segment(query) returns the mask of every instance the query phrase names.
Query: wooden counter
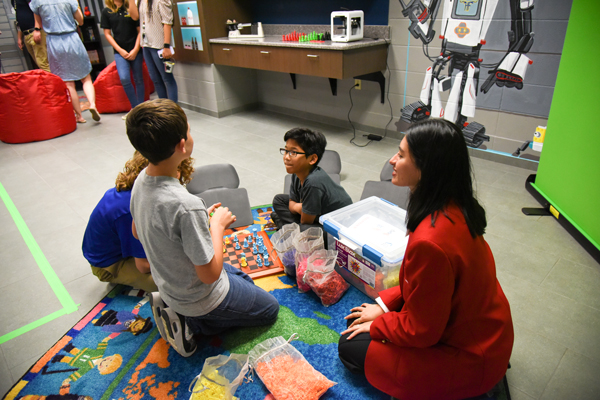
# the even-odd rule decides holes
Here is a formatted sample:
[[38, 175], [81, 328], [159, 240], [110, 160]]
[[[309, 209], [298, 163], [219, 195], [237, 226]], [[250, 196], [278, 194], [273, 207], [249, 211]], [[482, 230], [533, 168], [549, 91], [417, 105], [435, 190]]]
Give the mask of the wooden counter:
[[263, 39], [231, 39], [227, 38], [209, 39], [214, 64], [279, 72], [290, 73], [295, 87], [295, 74], [315, 76], [329, 78], [334, 96], [337, 88], [336, 79], [346, 79], [351, 78], [371, 80], [381, 83], [385, 81], [381, 72], [386, 69], [387, 49], [387, 41], [382, 39], [364, 39], [360, 41], [345, 43], [326, 41], [322, 43], [314, 42], [301, 43], [297, 42], [284, 42], [280, 37], [268, 36]]

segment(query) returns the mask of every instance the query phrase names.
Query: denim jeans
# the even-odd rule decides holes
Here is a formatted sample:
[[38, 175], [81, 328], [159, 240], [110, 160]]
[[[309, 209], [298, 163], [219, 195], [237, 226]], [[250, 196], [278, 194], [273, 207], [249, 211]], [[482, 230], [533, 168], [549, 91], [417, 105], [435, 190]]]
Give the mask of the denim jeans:
[[178, 101], [178, 90], [176, 81], [172, 73], [166, 73], [163, 61], [158, 55], [158, 49], [143, 47], [143, 54], [148, 70], [150, 76], [154, 84], [157, 94], [159, 98], [167, 98], [177, 103]]
[[279, 310], [279, 305], [276, 299], [269, 293], [254, 284], [253, 279], [240, 270], [224, 262], [223, 267], [228, 275], [230, 286], [228, 293], [220, 305], [208, 314], [198, 317], [185, 317], [186, 323], [194, 334], [212, 335], [217, 334], [231, 327], [240, 327], [257, 326], [271, 324], [276, 321]]
[[[136, 57], [133, 61], [126, 60], [118, 53], [114, 53], [118, 74], [122, 85], [128, 98], [132, 108], [144, 102], [145, 93], [145, 89], [143, 77], [143, 55], [139, 51]], [[135, 88], [131, 81], [131, 75], [130, 71], [132, 71], [135, 84]]]

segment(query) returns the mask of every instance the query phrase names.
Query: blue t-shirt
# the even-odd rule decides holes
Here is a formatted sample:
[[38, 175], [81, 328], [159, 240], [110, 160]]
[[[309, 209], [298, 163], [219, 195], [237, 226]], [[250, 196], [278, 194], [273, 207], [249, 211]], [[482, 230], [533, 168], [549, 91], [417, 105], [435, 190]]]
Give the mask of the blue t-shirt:
[[84, 256], [92, 266], [103, 268], [113, 264], [121, 259], [129, 257], [147, 258], [140, 241], [134, 238], [132, 232], [132, 218], [130, 210], [131, 191], [117, 191], [115, 187], [108, 190], [92, 212], [84, 235], [82, 248]]

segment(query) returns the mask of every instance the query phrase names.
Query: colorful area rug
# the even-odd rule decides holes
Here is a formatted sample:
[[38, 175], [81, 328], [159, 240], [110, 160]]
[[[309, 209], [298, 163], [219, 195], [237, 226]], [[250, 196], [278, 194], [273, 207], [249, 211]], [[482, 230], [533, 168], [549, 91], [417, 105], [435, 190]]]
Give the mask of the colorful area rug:
[[[300, 337], [291, 343], [313, 367], [337, 384], [328, 390], [320, 399], [360, 399], [389, 400], [390, 396], [375, 389], [362, 377], [350, 374], [339, 360], [337, 352], [339, 333], [345, 329], [346, 323], [343, 318], [352, 307], [371, 301], [363, 293], [351, 286], [338, 303], [328, 307], [323, 306], [315, 293], [299, 293], [294, 279], [282, 274], [257, 279], [254, 283], [273, 294], [280, 304], [278, 320], [271, 326], [232, 329], [221, 335], [206, 338], [200, 342], [198, 351], [189, 358], [183, 358], [162, 339], [154, 323], [148, 298], [144, 292], [118, 285], [47, 352], [15, 385], [5, 396], [5, 400], [21, 399], [25, 400], [93, 400], [190, 399], [189, 386], [201, 371], [206, 358], [222, 354], [246, 354], [257, 344], [268, 338], [282, 336], [287, 339], [295, 333]], [[243, 400], [268, 400], [272, 397], [258, 376], [254, 375], [253, 381], [242, 383], [234, 395]], [[255, 209], [257, 226], [268, 226], [267, 208]], [[492, 399], [499, 400], [510, 399], [507, 389]]]

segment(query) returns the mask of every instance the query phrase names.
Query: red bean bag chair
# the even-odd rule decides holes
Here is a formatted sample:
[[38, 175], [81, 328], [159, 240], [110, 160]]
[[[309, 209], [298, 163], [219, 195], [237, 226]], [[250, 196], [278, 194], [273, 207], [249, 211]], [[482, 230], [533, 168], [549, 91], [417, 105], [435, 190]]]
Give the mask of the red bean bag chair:
[[46, 140], [73, 132], [76, 128], [76, 122], [70, 96], [66, 86], [60, 77], [42, 70], [37, 69], [19, 73], [0, 74], [0, 140], [6, 143], [23, 143]]
[[[120, 81], [115, 61], [114, 61], [102, 70], [94, 82], [94, 86], [96, 95], [96, 107], [99, 113], [119, 113], [131, 111], [131, 105]], [[143, 64], [143, 72], [145, 91], [145, 100], [149, 99], [150, 94], [154, 92], [154, 86], [147, 69], [145, 62]], [[132, 74], [132, 83], [135, 87]]]

